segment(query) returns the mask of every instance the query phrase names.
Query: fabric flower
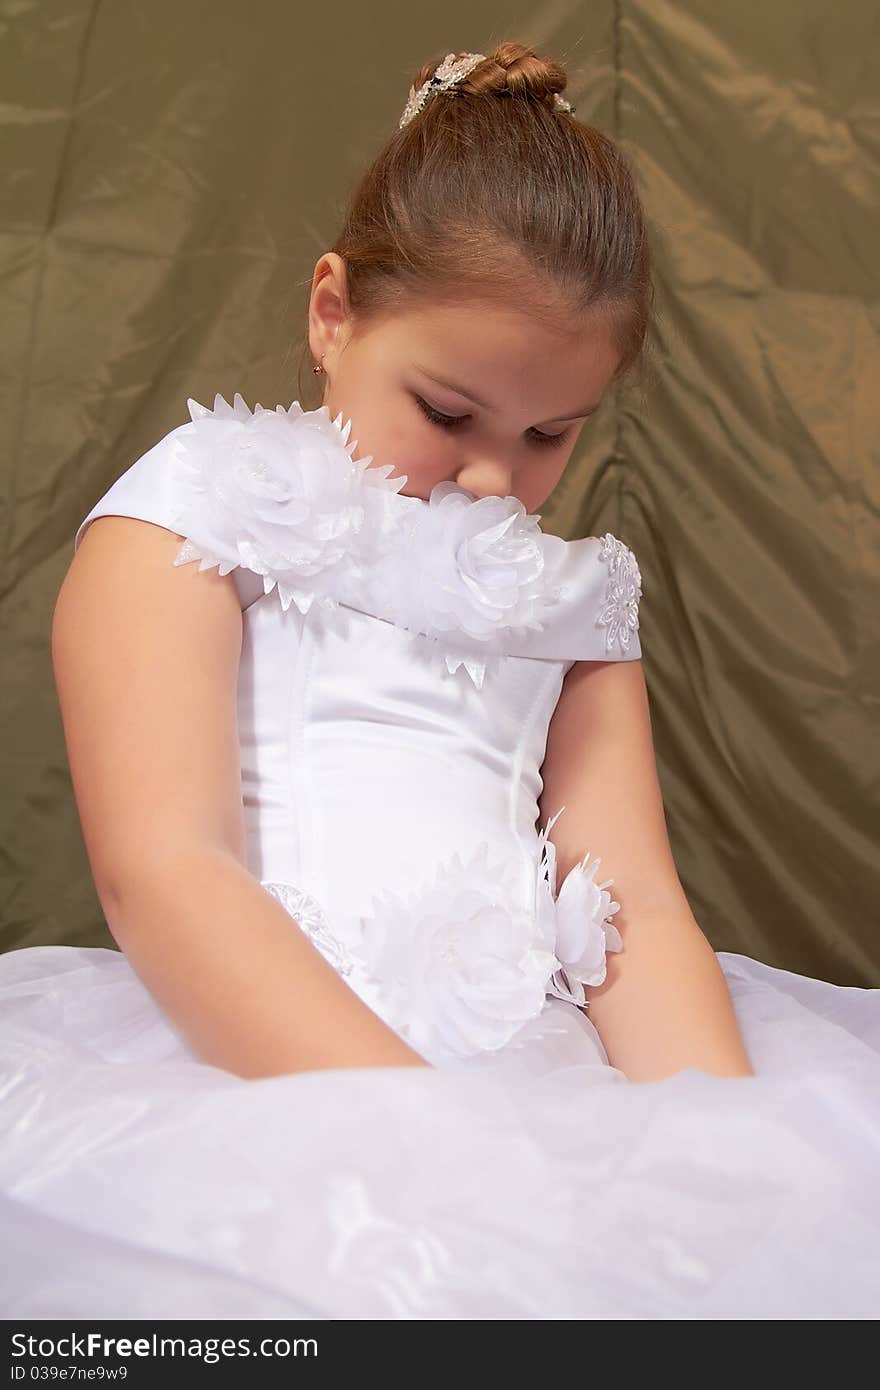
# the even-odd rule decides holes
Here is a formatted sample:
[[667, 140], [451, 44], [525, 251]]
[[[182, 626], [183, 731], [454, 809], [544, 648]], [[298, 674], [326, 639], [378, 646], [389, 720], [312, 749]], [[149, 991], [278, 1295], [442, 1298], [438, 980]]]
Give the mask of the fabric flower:
[[487, 666], [496, 663], [510, 634], [543, 629], [546, 612], [565, 592], [553, 582], [565, 556], [565, 541], [540, 531], [538, 515], [527, 515], [521, 502], [513, 496], [476, 498], [453, 482], [442, 482], [433, 488], [428, 503], [405, 520], [405, 542], [398, 546], [381, 580], [398, 625], [437, 641], [440, 659], [451, 673], [463, 664], [477, 687], [481, 687]]
[[556, 887], [557, 863], [555, 847], [548, 832], [566, 807], [562, 806], [549, 821], [539, 837], [542, 846], [541, 879], [555, 904], [555, 937], [554, 948], [560, 967], [553, 975], [548, 991], [554, 996], [581, 1006], [587, 1002], [583, 985], [598, 986], [606, 979], [606, 951], [618, 952], [624, 948], [620, 934], [610, 919], [621, 907], [606, 890], [614, 883], [612, 878], [597, 886], [593, 876], [602, 859], [598, 858], [588, 865], [589, 853], [572, 867], [558, 891]]
[[549, 980], [559, 963], [552, 949], [554, 920], [544, 894], [525, 910], [511, 906], [504, 892], [504, 868], [489, 868], [487, 842], [483, 842], [467, 864], [457, 854], [439, 869], [434, 883], [425, 889], [410, 893], [406, 902], [389, 893], [373, 899], [373, 916], [364, 919], [361, 953], [380, 994], [382, 1016], [427, 1060], [437, 1062], [499, 1049], [544, 1006]]
[[241, 565], [263, 576], [266, 594], [276, 587], [285, 611], [293, 600], [304, 615], [316, 599], [329, 610], [337, 607], [341, 582], [356, 580], [378, 554], [391, 522], [380, 495], [383, 490], [396, 493], [406, 483], [406, 475], [390, 480], [391, 465], [370, 469], [372, 455], [353, 461], [355, 443], [347, 444], [351, 421], [343, 428], [341, 414], [333, 421], [326, 406], [306, 413], [298, 403], [268, 411], [258, 404], [253, 414], [237, 392], [232, 407], [218, 393], [212, 412], [190, 398], [188, 404], [193, 424], [181, 428], [175, 444], [184, 500], [174, 519], [178, 531], [187, 538], [173, 563], [181, 565], [200, 558], [200, 570], [218, 565], [221, 575]]
[[610, 652], [617, 640], [622, 651], [626, 653], [630, 644], [631, 633], [639, 628], [638, 607], [642, 592], [640, 570], [633, 551], [610, 533], [604, 533], [599, 556], [608, 566], [609, 571], [604, 605], [596, 620], [598, 625], [607, 627], [606, 650]]

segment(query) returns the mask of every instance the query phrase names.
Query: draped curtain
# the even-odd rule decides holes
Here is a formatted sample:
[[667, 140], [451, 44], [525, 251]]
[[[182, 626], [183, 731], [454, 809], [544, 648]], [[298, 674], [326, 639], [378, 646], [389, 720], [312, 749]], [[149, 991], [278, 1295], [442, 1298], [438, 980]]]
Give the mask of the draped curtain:
[[301, 355], [313, 262], [332, 243], [342, 204], [364, 164], [396, 125], [418, 66], [455, 48], [486, 52], [501, 39], [516, 38], [566, 63], [576, 115], [612, 133], [633, 163], [645, 201], [655, 254], [656, 313], [643, 372], [607, 397], [542, 516], [545, 528], [569, 538], [611, 530], [635, 549], [643, 575], [641, 634], [657, 756], [674, 856], [696, 917], [714, 946], [846, 985], [880, 985], [878, 810], [878, 505], [880, 14], [871, 0], [743, 0], [736, 5], [660, 0], [520, 5], [445, 3], [441, 15], [380, 0], [326, 11], [272, 0], [127, 6], [64, 0], [7, 7], [2, 20], [1, 413], [7, 504], [3, 552], [3, 948], [52, 942], [112, 946], [90, 875], [75, 807], [48, 651], [51, 614], [79, 522], [112, 481], [165, 432], [186, 419], [188, 395], [210, 405], [216, 392], [264, 404], [319, 403]]

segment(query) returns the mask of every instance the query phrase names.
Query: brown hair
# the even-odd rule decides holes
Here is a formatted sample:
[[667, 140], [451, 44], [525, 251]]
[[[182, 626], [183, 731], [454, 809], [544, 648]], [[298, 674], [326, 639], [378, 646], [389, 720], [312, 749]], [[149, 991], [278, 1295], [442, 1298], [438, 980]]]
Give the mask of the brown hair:
[[[503, 300], [559, 324], [574, 324], [583, 313], [605, 315], [621, 355], [615, 378], [623, 377], [640, 358], [649, 326], [652, 297], [651, 261], [642, 208], [631, 169], [613, 139], [554, 106], [554, 95], [566, 89], [566, 71], [560, 63], [516, 42], [503, 42], [455, 86], [435, 94], [409, 122], [390, 137], [357, 184], [332, 250], [346, 262], [349, 309], [356, 326], [417, 298]], [[412, 84], [416, 90], [435, 73], [440, 58], [421, 67]]]

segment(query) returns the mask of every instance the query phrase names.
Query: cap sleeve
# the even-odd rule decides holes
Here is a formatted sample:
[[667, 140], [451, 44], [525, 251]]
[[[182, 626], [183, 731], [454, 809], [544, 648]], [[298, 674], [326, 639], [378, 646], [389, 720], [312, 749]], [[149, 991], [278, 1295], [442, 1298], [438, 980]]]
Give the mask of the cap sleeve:
[[608, 531], [601, 537], [591, 537], [562, 543], [561, 557], [555, 580], [559, 597], [542, 631], [529, 633], [521, 647], [517, 646], [514, 651], [524, 655], [573, 662], [577, 660], [607, 661], [640, 659], [639, 604], [642, 592], [640, 570], [634, 551]]
[[[116, 515], [145, 520], [169, 530], [191, 544], [204, 541], [199, 509], [192, 505], [191, 488], [182, 465], [185, 455], [184, 443], [193, 426], [188, 422], [172, 430], [135, 461], [109, 488], [80, 523], [74, 538], [74, 553], [78, 549], [91, 522], [101, 516]], [[245, 608], [264, 593], [263, 577], [243, 567], [236, 567], [233, 572], [241, 607]], [[220, 546], [231, 562], [220, 567], [223, 574], [241, 564], [235, 553], [234, 537], [230, 534]], [[210, 539], [216, 544], [218, 540], [215, 532]]]

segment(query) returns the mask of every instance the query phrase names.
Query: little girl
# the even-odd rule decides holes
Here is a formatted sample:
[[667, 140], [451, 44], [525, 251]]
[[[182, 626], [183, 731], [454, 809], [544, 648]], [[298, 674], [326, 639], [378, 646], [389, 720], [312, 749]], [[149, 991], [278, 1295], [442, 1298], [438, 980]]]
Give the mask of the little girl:
[[[53, 1215], [67, 1275], [54, 1285], [54, 1316], [157, 1309], [156, 1260], [200, 1259], [231, 1278], [213, 1316], [252, 1307], [255, 1287], [329, 1317], [685, 1315], [697, 1290], [702, 1315], [759, 1315], [813, 1311], [810, 1280], [764, 1253], [759, 1279], [744, 1252], [788, 1201], [788, 1241], [811, 1253], [811, 1212], [825, 1204], [824, 1274], [867, 1251], [864, 1200], [857, 1229], [835, 1180], [846, 1169], [854, 1204], [880, 1147], [876, 1037], [880, 991], [846, 990], [712, 950], [692, 913], [672, 859], [654, 756], [638, 625], [642, 578], [633, 550], [612, 533], [567, 543], [541, 530], [539, 514], [608, 389], [638, 364], [649, 321], [651, 282], [644, 218], [630, 169], [611, 139], [574, 118], [561, 65], [511, 42], [488, 54], [451, 54], [419, 71], [397, 129], [360, 182], [338, 239], [313, 269], [307, 339], [324, 392], [319, 408], [188, 402], [190, 416], [129, 467], [83, 520], [53, 619], [52, 652], [77, 804], [97, 893], [120, 952], [59, 946], [16, 950], [0, 960], [8, 1092], [1, 1190], [34, 1212], [18, 1224], [15, 1311], [32, 1311], [44, 1295], [37, 1216]], [[126, 1240], [129, 1294], [103, 1265], [84, 1233]], [[178, 1317], [203, 1309], [204, 1289], [175, 1265]], [[627, 1163], [639, 1166], [640, 1183], [613, 1190]], [[582, 1251], [591, 1221], [608, 1239]], [[740, 1280], [719, 1277], [736, 1250]], [[413, 1267], [414, 1239], [434, 1254]], [[75, 1273], [89, 1259], [88, 1297]]]

